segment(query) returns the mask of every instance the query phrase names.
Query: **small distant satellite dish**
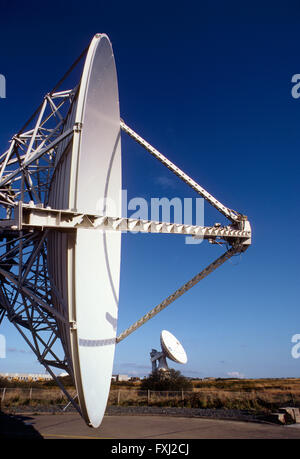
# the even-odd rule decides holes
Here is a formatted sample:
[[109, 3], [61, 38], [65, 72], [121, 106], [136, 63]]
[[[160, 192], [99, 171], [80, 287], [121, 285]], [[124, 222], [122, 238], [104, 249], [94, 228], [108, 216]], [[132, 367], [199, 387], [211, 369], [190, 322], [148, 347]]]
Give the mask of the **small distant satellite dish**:
[[187, 356], [185, 351], [183, 347], [176, 337], [167, 330], [162, 330], [160, 337], [162, 351], [159, 352], [153, 348], [150, 354], [152, 365], [152, 371], [159, 370], [168, 371], [169, 369], [166, 359], [167, 358], [177, 363], [183, 364], [187, 364]]

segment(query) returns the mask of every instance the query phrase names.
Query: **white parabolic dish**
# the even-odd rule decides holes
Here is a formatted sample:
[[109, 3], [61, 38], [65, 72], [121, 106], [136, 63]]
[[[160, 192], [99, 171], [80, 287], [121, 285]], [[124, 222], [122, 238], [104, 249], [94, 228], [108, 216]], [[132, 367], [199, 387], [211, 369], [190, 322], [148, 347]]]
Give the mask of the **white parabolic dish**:
[[[65, 349], [73, 369], [81, 412], [86, 422], [93, 427], [98, 427], [103, 419], [109, 393], [114, 356], [118, 309], [121, 241], [121, 232], [104, 232], [92, 229], [77, 229], [76, 237], [69, 233], [53, 231], [48, 238], [48, 253], [49, 269], [53, 283], [61, 299], [55, 306], [59, 309], [66, 308], [69, 322], [76, 324], [73, 328], [61, 324], [61, 334]], [[49, 206], [60, 209], [69, 209], [87, 214], [117, 216], [121, 215], [121, 158], [119, 102], [116, 69], [111, 43], [105, 34], [96, 34], [89, 48], [85, 62], [79, 90], [67, 119], [66, 129], [73, 125], [77, 126], [71, 143], [62, 145], [57, 155], [55, 171], [51, 185]]]
[[176, 337], [168, 331], [166, 330], [162, 330], [160, 338], [162, 348], [168, 358], [178, 363], [184, 364], [187, 363], [187, 356], [185, 351], [183, 347]]

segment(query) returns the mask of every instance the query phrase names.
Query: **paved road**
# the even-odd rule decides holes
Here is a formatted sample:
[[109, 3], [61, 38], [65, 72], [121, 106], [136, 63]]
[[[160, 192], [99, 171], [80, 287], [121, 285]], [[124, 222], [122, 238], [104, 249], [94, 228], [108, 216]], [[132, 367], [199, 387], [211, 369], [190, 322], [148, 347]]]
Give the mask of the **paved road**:
[[268, 424], [222, 420], [159, 416], [125, 416], [105, 416], [102, 425], [97, 429], [88, 428], [78, 414], [48, 415], [26, 415], [11, 417], [2, 414], [0, 418], [0, 436], [14, 438], [26, 437], [50, 439], [102, 439], [106, 438], [113, 439], [219, 439], [291, 439], [300, 438], [300, 425], [294, 426], [280, 426]]

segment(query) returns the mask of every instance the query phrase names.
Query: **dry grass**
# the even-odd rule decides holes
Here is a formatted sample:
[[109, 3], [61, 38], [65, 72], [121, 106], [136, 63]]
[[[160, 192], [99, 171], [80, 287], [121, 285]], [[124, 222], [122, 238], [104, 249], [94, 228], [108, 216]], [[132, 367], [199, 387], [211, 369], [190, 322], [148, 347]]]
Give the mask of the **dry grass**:
[[231, 391], [207, 389], [203, 391], [198, 390], [194, 391], [139, 391], [127, 390], [111, 391], [109, 399], [109, 405], [115, 405], [132, 406], [137, 405], [185, 407], [195, 408], [226, 409], [230, 409], [271, 412], [283, 406], [296, 406], [300, 407], [300, 393], [287, 392], [283, 391], [270, 391], [266, 390], [262, 391]]
[[[255, 412], [271, 412], [283, 406], [295, 406], [300, 407], [300, 379], [269, 379], [247, 380], [220, 380], [193, 380], [193, 391], [143, 391], [138, 389], [138, 384], [124, 384], [117, 386], [112, 386], [109, 397], [108, 405], [138, 406], [139, 405], [201, 408], [249, 410]], [[34, 407], [39, 406], [46, 406], [65, 405], [68, 401], [61, 391], [55, 387], [44, 387], [36, 388], [24, 387], [12, 388], [0, 389], [0, 400], [2, 400], [2, 409], [26, 406]], [[74, 388], [70, 388], [71, 393], [74, 394]]]
[[0, 391], [1, 409], [10, 408], [16, 408], [22, 406], [29, 406], [33, 407], [40, 406], [53, 406], [57, 405], [66, 404], [67, 400], [63, 393], [59, 390], [51, 389], [40, 389], [10, 388], [6, 388], [5, 391], [2, 388]]
[[125, 390], [124, 386], [110, 392], [109, 404], [130, 405], [173, 406], [182, 406], [196, 408], [216, 408], [246, 410], [271, 412], [285, 405], [300, 407], [300, 379], [294, 378], [280, 378], [276, 379], [247, 379], [249, 380], [235, 379], [193, 380], [193, 391], [179, 391], [175, 392], [167, 391], [162, 392], [130, 390]]

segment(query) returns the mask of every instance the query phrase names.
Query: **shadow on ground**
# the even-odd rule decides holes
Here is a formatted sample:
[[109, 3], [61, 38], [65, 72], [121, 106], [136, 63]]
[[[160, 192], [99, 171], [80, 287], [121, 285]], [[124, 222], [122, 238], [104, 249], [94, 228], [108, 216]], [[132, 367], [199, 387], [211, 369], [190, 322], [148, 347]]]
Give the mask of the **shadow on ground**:
[[16, 416], [7, 414], [0, 412], [0, 439], [24, 439], [22, 438], [31, 439], [43, 439], [39, 432], [34, 429], [33, 425], [31, 425], [32, 417], [20, 415]]

